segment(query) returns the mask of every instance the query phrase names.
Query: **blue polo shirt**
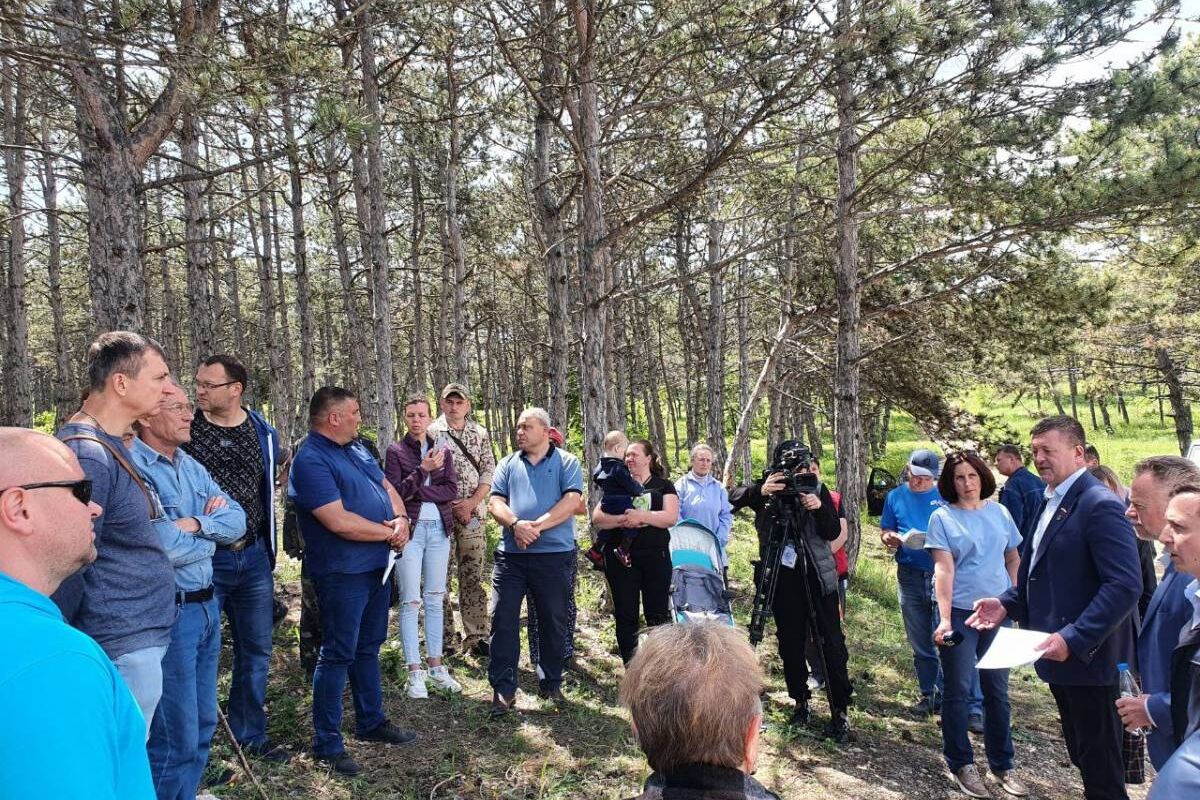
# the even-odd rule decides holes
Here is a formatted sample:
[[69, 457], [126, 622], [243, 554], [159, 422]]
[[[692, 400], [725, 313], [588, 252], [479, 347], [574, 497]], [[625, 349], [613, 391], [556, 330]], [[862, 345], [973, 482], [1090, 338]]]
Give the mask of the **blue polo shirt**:
[[[583, 485], [582, 472], [577, 458], [551, 444], [548, 453], [536, 464], [531, 464], [524, 451], [517, 451], [503, 458], [495, 469], [491, 486], [491, 495], [504, 498], [518, 519], [533, 520], [547, 512], [568, 492], [582, 493]], [[519, 549], [511, 528], [503, 527], [503, 536], [497, 547], [498, 551], [506, 553], [548, 553], [572, 551], [576, 548], [574, 516], [569, 516], [564, 522], [542, 532], [539, 538], [527, 548]]]
[[312, 575], [321, 576], [334, 573], [355, 574], [386, 568], [390, 548], [386, 542], [356, 542], [345, 539], [329, 531], [312, 515], [311, 511], [340, 499], [345, 509], [374, 522], [385, 522], [394, 516], [391, 501], [382, 484], [385, 475], [374, 458], [357, 440], [342, 446], [318, 432], [311, 431], [299, 446], [290, 470], [288, 493], [297, 510], [297, 521], [305, 543], [305, 561]]
[[[880, 528], [903, 534], [914, 528], [925, 533], [928, 529], [928, 522], [933, 512], [946, 504], [935, 486], [928, 491], [920, 493], [914, 493], [905, 482], [889, 492], [886, 498], [883, 512], [880, 521]], [[896, 551], [895, 558], [899, 565], [919, 570], [932, 572], [933, 564], [931, 556], [923, 550], [914, 550], [902, 546]]]
[[0, 652], [0, 707], [3, 711], [3, 726], [0, 730], [0, 797], [25, 798], [86, 798], [98, 800], [155, 800], [145, 743], [146, 726], [136, 701], [104, 651], [87, 635], [67, 625], [55, 604], [47, 597], [0, 572], [0, 630], [4, 631]]

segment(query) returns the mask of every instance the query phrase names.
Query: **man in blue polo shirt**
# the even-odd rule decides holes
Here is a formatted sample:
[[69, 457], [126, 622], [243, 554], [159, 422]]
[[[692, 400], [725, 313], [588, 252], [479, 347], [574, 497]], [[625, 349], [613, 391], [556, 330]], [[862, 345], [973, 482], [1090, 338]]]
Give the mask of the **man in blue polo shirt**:
[[538, 695], [559, 704], [564, 702], [561, 688], [568, 624], [568, 608], [573, 588], [571, 564], [576, 557], [574, 513], [584, 486], [578, 459], [553, 445], [549, 438], [551, 424], [547, 411], [534, 407], [521, 412], [517, 426], [518, 451], [507, 456], [495, 467], [488, 510], [504, 530], [494, 554], [491, 643], [488, 676], [494, 691], [490, 715], [497, 717], [506, 714], [515, 700], [519, 651], [519, 620], [521, 603], [527, 594], [531, 595], [539, 622], [541, 678]]
[[92, 523], [103, 511], [91, 498], [92, 485], [70, 449], [50, 437], [28, 429], [0, 428], [0, 569], [0, 626], [4, 643], [0, 669], [0, 708], [4, 712], [0, 733], [0, 798], [88, 798], [92, 800], [150, 800], [154, 799], [145, 746], [145, 723], [133, 696], [106, 653], [87, 635], [67, 625], [49, 595], [68, 577], [97, 557]]
[[323, 387], [314, 394], [309, 407], [310, 434], [301, 443], [291, 466], [288, 491], [297, 511], [297, 522], [305, 544], [305, 557], [316, 587], [323, 637], [313, 681], [314, 755], [341, 774], [356, 775], [362, 770], [346, 751], [341, 732], [343, 690], [348, 676], [352, 686], [358, 739], [397, 745], [415, 741], [416, 733], [396, 728], [384, 716], [378, 652], [387, 632], [390, 595], [389, 552], [402, 548], [409, 538], [409, 526], [403, 503], [371, 454], [355, 441], [361, 416], [355, 394], [340, 387]]
[[1023, 454], [1018, 446], [1013, 444], [1005, 444], [997, 449], [995, 457], [996, 470], [1007, 478], [1000, 492], [999, 500], [1008, 510], [1018, 530], [1024, 536], [1032, 534], [1032, 530], [1026, 530], [1036, 518], [1042, 502], [1046, 484], [1026, 467]]
[[191, 438], [192, 409], [186, 394], [174, 383], [155, 416], [139, 419], [138, 436], [130, 446], [132, 461], [142, 476], [152, 485], [162, 505], [165, 517], [155, 521], [163, 546], [174, 568], [176, 617], [163, 663], [163, 693], [153, 720], [148, 745], [153, 782], [159, 800], [193, 800], [205, 769], [218, 718], [217, 679], [221, 646], [220, 611], [213, 584], [213, 558], [217, 545], [235, 542], [246, 533], [246, 516], [240, 505], [224, 492], [201, 464], [180, 448]]

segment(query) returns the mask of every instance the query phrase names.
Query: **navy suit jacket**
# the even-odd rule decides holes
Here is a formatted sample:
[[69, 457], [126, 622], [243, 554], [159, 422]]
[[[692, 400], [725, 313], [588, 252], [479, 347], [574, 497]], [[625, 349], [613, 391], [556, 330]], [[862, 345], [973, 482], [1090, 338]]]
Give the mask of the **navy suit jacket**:
[[1161, 770], [1176, 747], [1171, 709], [1171, 681], [1172, 653], [1178, 642], [1181, 630], [1192, 618], [1193, 608], [1184, 591], [1192, 578], [1176, 571], [1173, 564], [1169, 564], [1149, 604], [1137, 642], [1138, 665], [1143, 693], [1150, 695], [1146, 705], [1155, 725], [1147, 739], [1147, 747], [1150, 758], [1156, 770]]
[[1018, 583], [999, 597], [1010, 617], [1028, 629], [1061, 634], [1069, 649], [1069, 658], [1061, 663], [1042, 658], [1036, 662], [1037, 675], [1050, 684], [1096, 686], [1117, 685], [1117, 664], [1133, 651], [1133, 627], [1130, 618], [1143, 588], [1135, 537], [1120, 500], [1087, 471], [1076, 479], [1051, 520], [1041, 540], [1036, 562], [1031, 569], [1033, 535], [1041, 509], [1029, 526], [1030, 534], [1022, 541]]

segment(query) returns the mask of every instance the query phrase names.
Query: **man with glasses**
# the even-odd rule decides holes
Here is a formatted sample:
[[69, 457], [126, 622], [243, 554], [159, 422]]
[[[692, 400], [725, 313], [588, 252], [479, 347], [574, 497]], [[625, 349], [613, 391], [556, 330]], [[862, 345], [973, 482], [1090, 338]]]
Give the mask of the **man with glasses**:
[[219, 354], [205, 358], [196, 371], [195, 384], [198, 409], [191, 424], [191, 440], [182, 448], [204, 466], [222, 489], [241, 506], [246, 516], [246, 534], [233, 543], [219, 545], [213, 559], [213, 582], [220, 607], [229, 620], [233, 646], [233, 669], [227, 709], [231, 730], [245, 752], [278, 761], [287, 760], [286, 750], [273, 746], [268, 737], [265, 703], [272, 644], [273, 570], [276, 555], [274, 505], [275, 471], [281, 460], [279, 433], [259, 414], [241, 404], [249, 380], [245, 367], [231, 356]]
[[0, 427], [0, 571], [0, 630], [4, 631], [5, 656], [0, 662], [0, 702], [4, 723], [0, 733], [0, 793], [13, 797], [86, 797], [101, 800], [149, 800], [154, 797], [144, 743], [145, 724], [135, 700], [105, 652], [91, 638], [68, 626], [48, 596], [67, 578], [97, 557], [93, 525], [106, 510], [91, 501], [93, 485], [70, 450], [50, 436], [26, 429]]
[[91, 479], [94, 499], [103, 510], [93, 522], [98, 554], [92, 566], [65, 581], [53, 595], [66, 620], [96, 640], [114, 663], [142, 709], [147, 734], [162, 692], [161, 663], [175, 618], [173, 570], [152, 520], [162, 515], [154, 496], [129, 462], [121, 437], [138, 418], [156, 414], [161, 400], [170, 390], [169, 371], [160, 345], [135, 333], [118, 331], [101, 334], [88, 349], [86, 372], [90, 389], [81, 409], [56, 434], [74, 453], [87, 478]]
[[174, 384], [157, 415], [139, 420], [138, 435], [131, 448], [134, 465], [157, 492], [167, 517], [157, 525], [164, 547], [174, 567], [176, 618], [163, 662], [163, 695], [152, 723], [148, 745], [152, 777], [159, 800], [188, 800], [195, 797], [207, 762], [211, 740], [217, 724], [217, 678], [220, 649], [220, 614], [212, 583], [212, 558], [217, 546], [236, 541], [245, 534], [245, 514], [239, 505], [222, 491], [202, 465], [179, 448], [191, 438], [192, 411], [187, 395]]

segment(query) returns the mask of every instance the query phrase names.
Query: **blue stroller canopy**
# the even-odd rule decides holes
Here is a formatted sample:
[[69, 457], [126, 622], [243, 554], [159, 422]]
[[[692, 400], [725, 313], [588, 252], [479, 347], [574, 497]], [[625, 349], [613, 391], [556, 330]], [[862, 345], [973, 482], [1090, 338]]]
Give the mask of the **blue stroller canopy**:
[[691, 622], [707, 620], [717, 620], [733, 626], [733, 618], [723, 574], [723, 558], [720, 545], [714, 533], [696, 520], [686, 518], [670, 528], [669, 546], [672, 564], [671, 600], [676, 622]]

